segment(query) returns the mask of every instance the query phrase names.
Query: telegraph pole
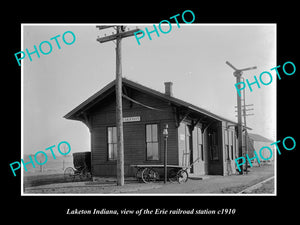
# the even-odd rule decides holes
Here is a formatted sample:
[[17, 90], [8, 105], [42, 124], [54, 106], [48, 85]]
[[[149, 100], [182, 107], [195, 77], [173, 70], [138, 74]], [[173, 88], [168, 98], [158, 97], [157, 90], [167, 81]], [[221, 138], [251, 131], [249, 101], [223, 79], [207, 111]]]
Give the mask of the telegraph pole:
[[[121, 63], [121, 37], [118, 36], [116, 39], [116, 79], [115, 83], [116, 93], [116, 117], [117, 139], [117, 185], [122, 186], [124, 185], [124, 149], [123, 128], [123, 121], [122, 100], [122, 75], [121, 70], [122, 72]], [[117, 34], [121, 33], [121, 27], [117, 25]]]
[[[253, 108], [249, 109], [246, 109], [246, 106], [253, 106], [253, 104], [249, 105], [246, 105], [246, 102], [245, 89], [243, 89], [243, 110], [244, 122], [245, 138], [245, 153], [247, 156], [248, 152], [248, 132], [247, 128], [246, 117], [249, 115], [255, 115], [253, 114], [247, 114], [246, 111], [253, 110]], [[245, 171], [247, 175], [248, 172], [248, 160], [246, 160], [246, 166]], [[244, 78], [242, 77], [243, 78], [243, 82], [244, 82]]]
[[95, 26], [100, 30], [101, 30], [113, 27], [116, 31], [116, 33], [109, 36], [105, 36], [97, 39], [100, 43], [116, 40], [116, 78], [115, 82], [116, 96], [116, 117], [117, 139], [117, 186], [124, 186], [124, 149], [123, 128], [123, 124], [122, 101], [122, 75], [121, 52], [121, 40], [126, 37], [133, 36], [135, 32], [139, 31], [139, 29], [129, 30], [131, 31], [125, 31], [126, 26]]
[[[241, 99], [243, 102], [242, 114], [244, 121], [243, 123], [242, 121], [242, 127], [244, 127], [245, 136], [244, 139], [245, 150], [245, 154], [248, 154], [248, 132], [246, 118], [248, 116], [255, 115], [252, 113], [247, 113], [247, 111], [254, 110], [253, 108], [248, 108], [246, 107], [253, 106], [253, 104], [249, 104], [247, 105], [245, 101], [245, 90], [243, 90], [243, 99]], [[245, 170], [247, 174], [248, 162], [246, 159], [246, 163], [245, 165], [246, 167]], [[238, 112], [237, 110], [234, 112]], [[234, 107], [237, 108], [237, 106]], [[236, 117], [238, 116], [237, 114]]]
[[[243, 156], [242, 145], [242, 122], [241, 105], [241, 99], [240, 95], [237, 94], [237, 102], [238, 118], [238, 147], [239, 157], [241, 157]], [[236, 84], [240, 83], [241, 73], [236, 73]], [[238, 173], [243, 174], [243, 169]], [[238, 88], [240, 88], [239, 86], [240, 84], [238, 86]]]
[[[248, 132], [247, 128], [246, 117], [248, 116], [255, 115], [253, 114], [247, 114], [247, 111], [255, 110], [253, 108], [247, 109], [247, 107], [252, 106], [254, 105], [252, 104], [248, 104], [247, 106], [246, 101], [245, 89], [243, 89], [243, 100], [242, 98], [243, 104], [243, 114], [242, 112], [244, 119], [244, 124], [243, 122], [245, 134], [244, 140], [245, 144], [244, 143], [245, 147], [245, 154], [248, 154]], [[248, 162], [246, 159], [246, 162], [245, 167], [246, 165], [245, 171], [247, 175], [248, 172]], [[244, 78], [242, 76], [241, 78], [243, 79], [243, 83], [244, 82]], [[236, 105], [235, 107], [237, 107]]]
[[[238, 124], [238, 149], [239, 157], [243, 157], [242, 140], [242, 116], [241, 101], [241, 97], [238, 93], [237, 96], [237, 100]], [[238, 70], [240, 69], [235, 68], [232, 64], [227, 61], [226, 60], [226, 64], [235, 70], [233, 73], [233, 74], [236, 78], [236, 83], [238, 86], [239, 89], [241, 80], [242, 72], [243, 71], [255, 69], [258, 67], [251, 67], [243, 69]], [[239, 170], [239, 174], [243, 174], [243, 168], [240, 172]]]

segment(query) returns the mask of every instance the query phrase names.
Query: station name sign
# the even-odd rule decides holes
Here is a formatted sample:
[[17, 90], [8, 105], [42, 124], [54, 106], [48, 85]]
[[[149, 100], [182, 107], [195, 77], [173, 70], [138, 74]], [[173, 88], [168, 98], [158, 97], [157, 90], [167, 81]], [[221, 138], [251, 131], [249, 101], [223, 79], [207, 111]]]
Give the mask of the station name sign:
[[137, 116], [133, 117], [123, 117], [123, 122], [133, 122], [140, 121], [140, 119], [141, 121], [140, 116]]

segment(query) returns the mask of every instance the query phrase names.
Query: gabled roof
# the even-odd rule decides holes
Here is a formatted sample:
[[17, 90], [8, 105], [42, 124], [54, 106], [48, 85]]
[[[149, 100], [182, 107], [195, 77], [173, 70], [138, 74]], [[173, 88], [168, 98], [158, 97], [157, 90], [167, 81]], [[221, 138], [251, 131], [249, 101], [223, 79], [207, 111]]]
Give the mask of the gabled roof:
[[[122, 78], [122, 84], [129, 87], [151, 95], [179, 107], [184, 107], [196, 113], [199, 113], [215, 119], [221, 121], [226, 121], [234, 124], [238, 124], [236, 122], [229, 120], [225, 118], [212, 113], [207, 110], [204, 109], [174, 97], [165, 94], [132, 81], [125, 78]], [[99, 91], [90, 97], [75, 108], [64, 116], [64, 118], [69, 119], [77, 119], [76, 117], [92, 105], [99, 101], [107, 96], [106, 93], [110, 91], [114, 91], [115, 81], [114, 79], [112, 82], [111, 82]]]

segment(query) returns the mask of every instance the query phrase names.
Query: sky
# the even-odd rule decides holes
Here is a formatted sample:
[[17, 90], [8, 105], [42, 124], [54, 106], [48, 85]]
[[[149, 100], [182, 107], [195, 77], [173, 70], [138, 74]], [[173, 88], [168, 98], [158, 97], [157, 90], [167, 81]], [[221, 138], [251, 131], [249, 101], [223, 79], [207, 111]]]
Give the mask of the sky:
[[[169, 33], [165, 34], [160, 33], [159, 38], [155, 33], [151, 33], [152, 41], [145, 35], [138, 44], [134, 36], [122, 39], [122, 71], [123, 77], [164, 93], [164, 82], [169, 81], [173, 82], [173, 91], [174, 97], [184, 100], [220, 116], [236, 121], [235, 110], [237, 92], [234, 86], [235, 80], [232, 69], [224, 62], [228, 61], [239, 69], [256, 66], [256, 70], [244, 71], [243, 76], [251, 82], [264, 71], [269, 71], [273, 76], [273, 82], [268, 86], [261, 85], [260, 89], [253, 85], [253, 92], [246, 88], [246, 104], [254, 104], [254, 110], [249, 112], [256, 114], [247, 118], [247, 125], [253, 129], [250, 133], [256, 133], [276, 141], [276, 85], [277, 79], [274, 71], [269, 70], [276, 66], [276, 24], [181, 24], [179, 29], [175, 23]], [[96, 39], [105, 35], [110, 35], [114, 32], [113, 28], [102, 30], [97, 29], [95, 24], [22, 24], [22, 52], [27, 48], [30, 52], [34, 51], [34, 45], [38, 47], [41, 42], [48, 41], [52, 44], [52, 51], [47, 55], [40, 54], [40, 58], [35, 54], [31, 55], [32, 61], [26, 56], [22, 61], [22, 135], [23, 142], [22, 149], [25, 154], [34, 153], [64, 141], [69, 142], [73, 152], [90, 150], [90, 134], [87, 126], [78, 121], [68, 120], [62, 117], [82, 102], [115, 79], [115, 42], [99, 43]], [[61, 38], [66, 31], [72, 31], [76, 38], [74, 44], [66, 45]], [[128, 24], [128, 28], [133, 29], [137, 26], [144, 31], [146, 26], [149, 30], [153, 30], [153, 24]], [[60, 35], [57, 39], [62, 49], [58, 49], [55, 41], [50, 38]], [[69, 33], [65, 36], [67, 43], [73, 40]], [[50, 48], [44, 43], [43, 49], [46, 53]]]

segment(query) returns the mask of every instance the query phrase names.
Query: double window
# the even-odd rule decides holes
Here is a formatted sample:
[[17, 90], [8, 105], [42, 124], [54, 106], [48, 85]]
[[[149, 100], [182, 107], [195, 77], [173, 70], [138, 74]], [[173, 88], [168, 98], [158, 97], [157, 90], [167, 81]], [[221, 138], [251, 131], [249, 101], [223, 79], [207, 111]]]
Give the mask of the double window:
[[146, 159], [149, 160], [159, 160], [159, 151], [158, 132], [158, 125], [156, 124], [147, 124], [146, 127]]
[[[158, 130], [158, 125], [156, 124], [147, 124], [146, 127], [146, 160], [159, 160], [159, 149]], [[117, 158], [117, 132], [116, 127], [107, 127], [107, 138], [108, 156], [108, 160], [116, 160]]]

